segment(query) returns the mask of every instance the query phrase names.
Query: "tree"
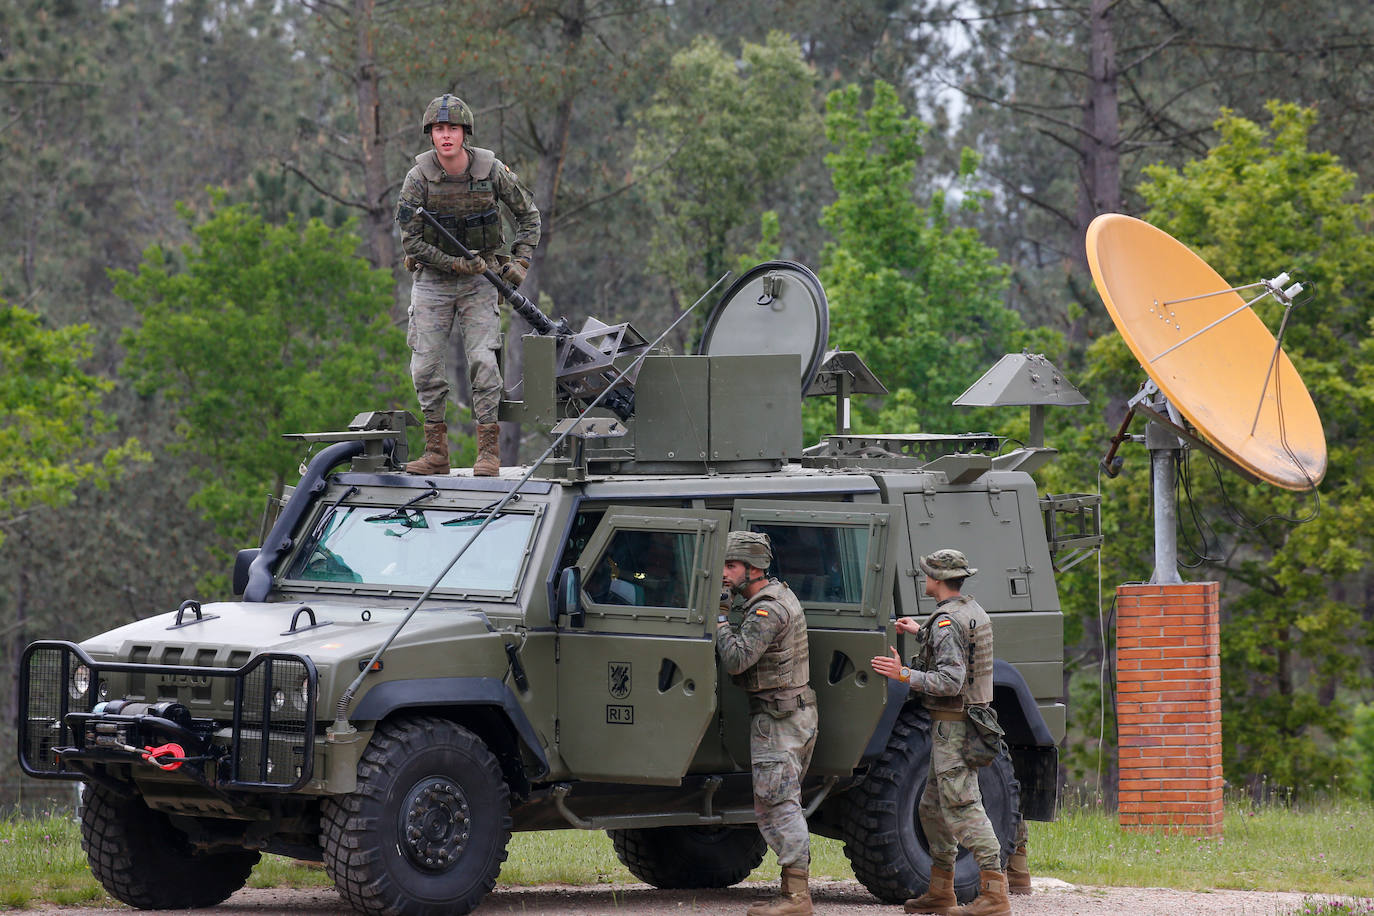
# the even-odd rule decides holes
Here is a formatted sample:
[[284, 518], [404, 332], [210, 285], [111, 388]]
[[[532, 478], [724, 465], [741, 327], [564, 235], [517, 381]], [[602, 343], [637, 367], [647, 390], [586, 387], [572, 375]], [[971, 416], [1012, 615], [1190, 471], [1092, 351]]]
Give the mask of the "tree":
[[215, 208], [192, 229], [195, 242], [172, 252], [157, 246], [149, 247], [137, 272], [114, 271], [116, 292], [135, 307], [143, 323], [123, 336], [129, 354], [123, 369], [146, 397], [158, 392], [175, 406], [182, 451], [196, 455], [200, 488], [193, 501], [232, 543], [249, 544], [265, 493], [277, 494], [300, 459], [300, 450], [281, 443], [282, 433], [342, 429], [358, 411], [408, 404], [411, 398], [403, 336], [386, 318], [391, 298], [390, 272], [374, 269], [356, 253], [360, 241], [350, 227], [334, 231], [315, 219], [303, 225], [270, 225], [241, 205]]
[[126, 461], [147, 456], [134, 438], [104, 452], [98, 459], [91, 455], [98, 435], [114, 427], [114, 420], [99, 407], [113, 383], [83, 372], [80, 364], [91, 355], [90, 328], [84, 325], [44, 330], [34, 314], [0, 300], [0, 451], [9, 456], [0, 472], [0, 546], [4, 543], [6, 526], [37, 505], [58, 506], [72, 501], [79, 485], [86, 481], [105, 483], [119, 476]]
[[[973, 228], [957, 225], [948, 192], [931, 190], [927, 204], [917, 201], [913, 188], [926, 125], [906, 113], [891, 85], [878, 81], [865, 111], [857, 85], [831, 93], [827, 102], [826, 135], [837, 148], [826, 159], [838, 197], [821, 218], [835, 240], [825, 251], [821, 276], [831, 303], [831, 347], [856, 350], [893, 394], [881, 420], [869, 408], [859, 411], [864, 426], [933, 431], [966, 428], [967, 415], [949, 406], [951, 401], [1008, 350], [1050, 341], [1027, 334], [1018, 316], [1002, 304], [1007, 272]], [[963, 209], [975, 209], [980, 197], [968, 186], [977, 160], [970, 153], [960, 172]]]
[[821, 123], [812, 96], [815, 77], [793, 40], [775, 31], [763, 45], [743, 42], [738, 59], [730, 57], [713, 38], [698, 37], [689, 48], [675, 54], [651, 105], [641, 113], [634, 155], [636, 172], [655, 218], [656, 263], [667, 273], [683, 306], [709, 287], [733, 261], [733, 252], [745, 246], [733, 233], [756, 222], [762, 199], [808, 154], [817, 149]]
[[[1371, 685], [1362, 663], [1374, 636], [1368, 600], [1374, 484], [1361, 470], [1374, 458], [1370, 411], [1374, 396], [1369, 329], [1374, 318], [1374, 240], [1369, 236], [1374, 200], [1354, 196], [1356, 177], [1333, 154], [1309, 149], [1316, 111], [1272, 102], [1266, 127], [1227, 111], [1214, 125], [1219, 139], [1206, 155], [1181, 167], [1153, 166], [1136, 190], [1150, 204], [1145, 219], [1183, 240], [1232, 283], [1248, 283], [1287, 269], [1316, 292], [1291, 317], [1283, 344], [1310, 390], [1326, 426], [1331, 465], [1318, 499], [1246, 483], [1226, 469], [1192, 458], [1179, 481], [1199, 518], [1206, 519], [1198, 564], [1223, 580], [1222, 659], [1224, 764], [1229, 778], [1259, 793], [1262, 783], [1293, 788], [1327, 784], [1349, 766], [1337, 746], [1350, 730], [1352, 693]], [[1101, 373], [1100, 381], [1118, 391], [1132, 390], [1142, 375], [1115, 334], [1090, 347], [1089, 359], [1114, 371]], [[1148, 510], [1142, 505], [1138, 519], [1123, 525], [1115, 551], [1138, 559], [1149, 556]], [[1256, 310], [1276, 330], [1280, 308], [1262, 303]], [[1131, 486], [1138, 503], [1148, 491], [1143, 469]], [[1131, 566], [1118, 566], [1125, 579]]]

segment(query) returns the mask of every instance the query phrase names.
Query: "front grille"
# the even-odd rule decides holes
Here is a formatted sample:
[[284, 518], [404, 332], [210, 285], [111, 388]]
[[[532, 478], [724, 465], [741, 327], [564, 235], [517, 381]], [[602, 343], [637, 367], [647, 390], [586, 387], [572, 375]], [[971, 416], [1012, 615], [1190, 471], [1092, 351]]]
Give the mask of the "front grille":
[[[139, 748], [174, 741], [184, 747], [187, 758], [197, 758], [176, 771], [214, 789], [247, 788], [282, 791], [298, 789], [311, 779], [313, 763], [313, 728], [318, 686], [317, 672], [308, 656], [274, 653], [257, 656], [239, 668], [95, 662], [77, 644], [42, 640], [26, 648], [20, 671], [19, 758], [25, 773], [42, 778], [81, 778], [96, 766], [113, 763], [143, 765], [140, 757], [119, 744]], [[186, 706], [163, 697], [136, 697], [150, 702], [122, 702], [101, 696], [103, 686], [156, 682], [185, 691]], [[219, 717], [194, 717], [205, 708], [203, 698], [212, 695], [233, 700]], [[84, 666], [85, 684], [72, 678]], [[229, 729], [228, 745], [216, 733]]]

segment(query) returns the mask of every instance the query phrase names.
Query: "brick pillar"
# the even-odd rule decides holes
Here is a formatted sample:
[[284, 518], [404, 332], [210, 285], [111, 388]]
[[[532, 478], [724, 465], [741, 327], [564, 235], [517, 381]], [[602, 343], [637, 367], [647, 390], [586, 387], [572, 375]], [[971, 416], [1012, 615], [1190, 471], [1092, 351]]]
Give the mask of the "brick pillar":
[[1218, 582], [1158, 585], [1148, 584], [1121, 585], [1117, 590], [1117, 697], [1119, 765], [1119, 825], [1131, 829], [1159, 829], [1194, 834], [1221, 835], [1223, 823], [1219, 649]]

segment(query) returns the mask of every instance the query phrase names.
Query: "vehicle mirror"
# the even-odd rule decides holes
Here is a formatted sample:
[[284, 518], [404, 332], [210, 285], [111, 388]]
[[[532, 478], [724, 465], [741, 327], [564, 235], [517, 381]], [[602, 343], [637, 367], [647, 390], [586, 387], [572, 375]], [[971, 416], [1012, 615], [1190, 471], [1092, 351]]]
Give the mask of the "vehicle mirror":
[[581, 570], [574, 565], [563, 569], [560, 575], [555, 600], [555, 609], [554, 620], [555, 626], [563, 616], [567, 614], [569, 626], [581, 628], [585, 623], [585, 611], [582, 606], [581, 597]]
[[235, 560], [232, 575], [232, 588], [234, 596], [242, 596], [247, 586], [251, 564], [260, 552], [260, 548], [251, 548], [238, 551]]

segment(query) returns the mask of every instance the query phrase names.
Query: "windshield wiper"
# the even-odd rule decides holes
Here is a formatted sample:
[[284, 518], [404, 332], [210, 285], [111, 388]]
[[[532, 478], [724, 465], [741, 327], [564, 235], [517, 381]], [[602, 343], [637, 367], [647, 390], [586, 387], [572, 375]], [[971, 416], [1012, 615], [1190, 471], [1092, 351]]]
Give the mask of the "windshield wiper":
[[[497, 501], [477, 510], [441, 523], [441, 527], [466, 524], [472, 521], [485, 518], [492, 514], [494, 510], [501, 506], [502, 500]], [[506, 503], [519, 501], [519, 494], [515, 494], [511, 498], [504, 500]]]
[[354, 485], [349, 487], [323, 514], [311, 534], [311, 542], [317, 542], [333, 517], [342, 502], [359, 491], [358, 486]]
[[429, 492], [421, 494], [402, 505], [388, 512], [365, 518], [365, 522], [388, 521], [398, 520], [412, 522], [412, 515], [408, 510], [419, 501], [435, 497], [439, 494], [437, 488], [431, 483]]

